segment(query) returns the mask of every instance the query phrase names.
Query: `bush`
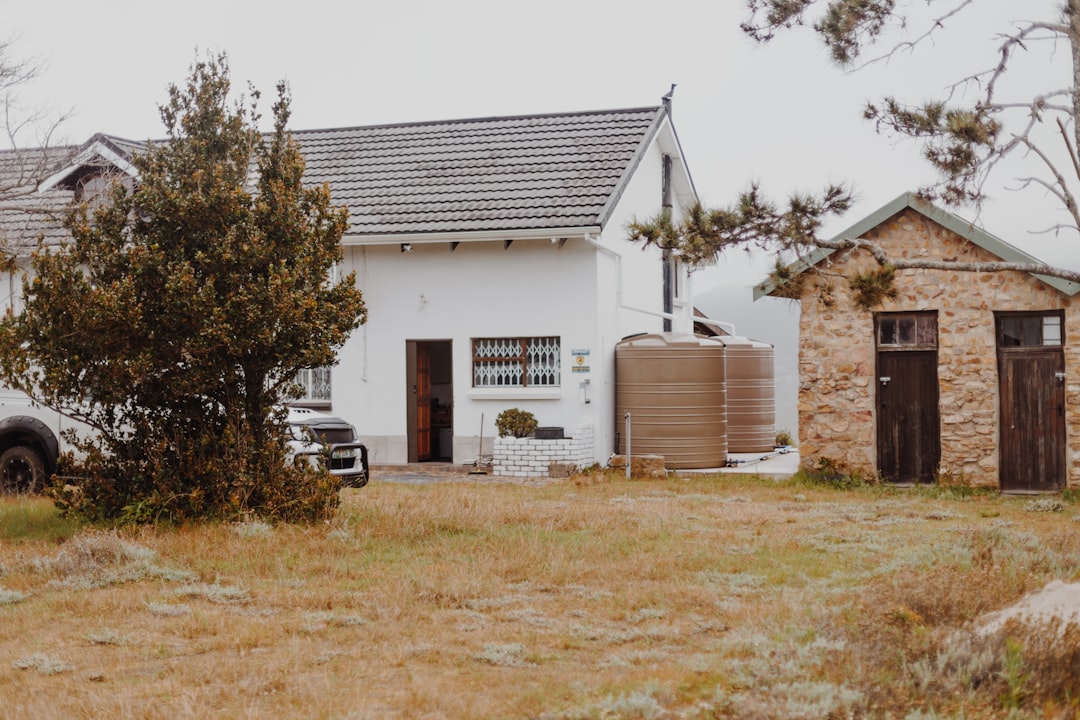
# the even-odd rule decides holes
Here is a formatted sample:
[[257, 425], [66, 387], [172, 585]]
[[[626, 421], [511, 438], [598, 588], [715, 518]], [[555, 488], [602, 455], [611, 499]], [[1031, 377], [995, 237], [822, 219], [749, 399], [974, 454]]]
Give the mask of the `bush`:
[[[224, 429], [214, 438], [197, 437], [188, 442], [170, 442], [162, 437], [143, 454], [143, 445], [115, 444], [108, 453], [92, 446], [84, 447], [84, 458], [78, 463], [65, 456], [50, 493], [62, 515], [94, 523], [141, 524], [163, 521], [180, 522], [196, 519], [232, 520], [254, 516], [270, 521], [317, 523], [331, 516], [339, 503], [340, 482], [324, 468], [288, 465], [282, 436], [256, 439]], [[259, 452], [249, 450], [254, 442], [260, 442]]]
[[525, 437], [536, 430], [537, 422], [532, 413], [515, 408], [501, 412], [496, 419], [496, 427], [500, 437], [511, 436], [517, 438]]

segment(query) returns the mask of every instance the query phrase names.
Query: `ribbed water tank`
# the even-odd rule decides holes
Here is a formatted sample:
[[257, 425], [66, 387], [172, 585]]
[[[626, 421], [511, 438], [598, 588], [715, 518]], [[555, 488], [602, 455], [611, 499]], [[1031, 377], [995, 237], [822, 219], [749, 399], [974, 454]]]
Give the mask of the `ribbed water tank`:
[[633, 455], [652, 454], [663, 455], [668, 469], [690, 469], [723, 467], [727, 462], [725, 346], [717, 340], [688, 334], [662, 333], [633, 336], [616, 344], [616, 428], [620, 435], [619, 453], [626, 454], [625, 413], [631, 414], [631, 451]]
[[727, 444], [729, 453], [769, 452], [775, 448], [775, 403], [774, 350], [770, 344], [742, 337], [723, 336], [714, 338], [726, 346], [725, 358], [727, 382]]

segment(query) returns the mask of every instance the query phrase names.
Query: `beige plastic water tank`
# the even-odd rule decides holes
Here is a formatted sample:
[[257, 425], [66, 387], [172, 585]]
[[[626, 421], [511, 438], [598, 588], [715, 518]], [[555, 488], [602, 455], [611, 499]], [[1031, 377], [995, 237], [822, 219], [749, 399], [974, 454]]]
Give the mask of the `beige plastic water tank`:
[[775, 401], [774, 350], [770, 344], [743, 337], [724, 336], [714, 338], [726, 346], [725, 358], [727, 386], [727, 445], [729, 453], [748, 453], [773, 451], [775, 443]]
[[662, 333], [633, 336], [616, 344], [616, 428], [619, 435], [619, 453], [626, 454], [625, 413], [631, 414], [631, 451], [633, 455], [652, 454], [663, 455], [668, 469], [693, 469], [723, 467], [727, 459], [725, 346], [717, 340], [689, 334]]

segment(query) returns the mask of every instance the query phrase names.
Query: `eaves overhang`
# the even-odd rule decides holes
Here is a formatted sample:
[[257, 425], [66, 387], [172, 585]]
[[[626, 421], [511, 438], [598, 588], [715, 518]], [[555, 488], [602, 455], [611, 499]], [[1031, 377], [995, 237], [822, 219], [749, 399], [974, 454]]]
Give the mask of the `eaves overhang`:
[[529, 240], [545, 240], [584, 236], [588, 234], [599, 235], [601, 231], [600, 225], [555, 228], [536, 228], [505, 230], [406, 233], [375, 234], [371, 235], [344, 235], [341, 241], [342, 246], [349, 247], [395, 245], [406, 243], [419, 245], [454, 242], [460, 243]]

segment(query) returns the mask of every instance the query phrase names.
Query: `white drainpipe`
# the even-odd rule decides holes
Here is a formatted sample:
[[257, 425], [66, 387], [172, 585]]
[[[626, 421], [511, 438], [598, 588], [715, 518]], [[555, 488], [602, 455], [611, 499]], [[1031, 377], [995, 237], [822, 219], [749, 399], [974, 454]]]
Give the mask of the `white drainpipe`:
[[669, 313], [634, 307], [626, 304], [623, 299], [623, 286], [622, 255], [599, 243], [590, 233], [585, 233], [584, 238], [586, 243], [615, 259], [616, 263], [616, 295], [617, 305], [623, 309], [665, 319], [674, 320], [678, 318], [673, 313]]

